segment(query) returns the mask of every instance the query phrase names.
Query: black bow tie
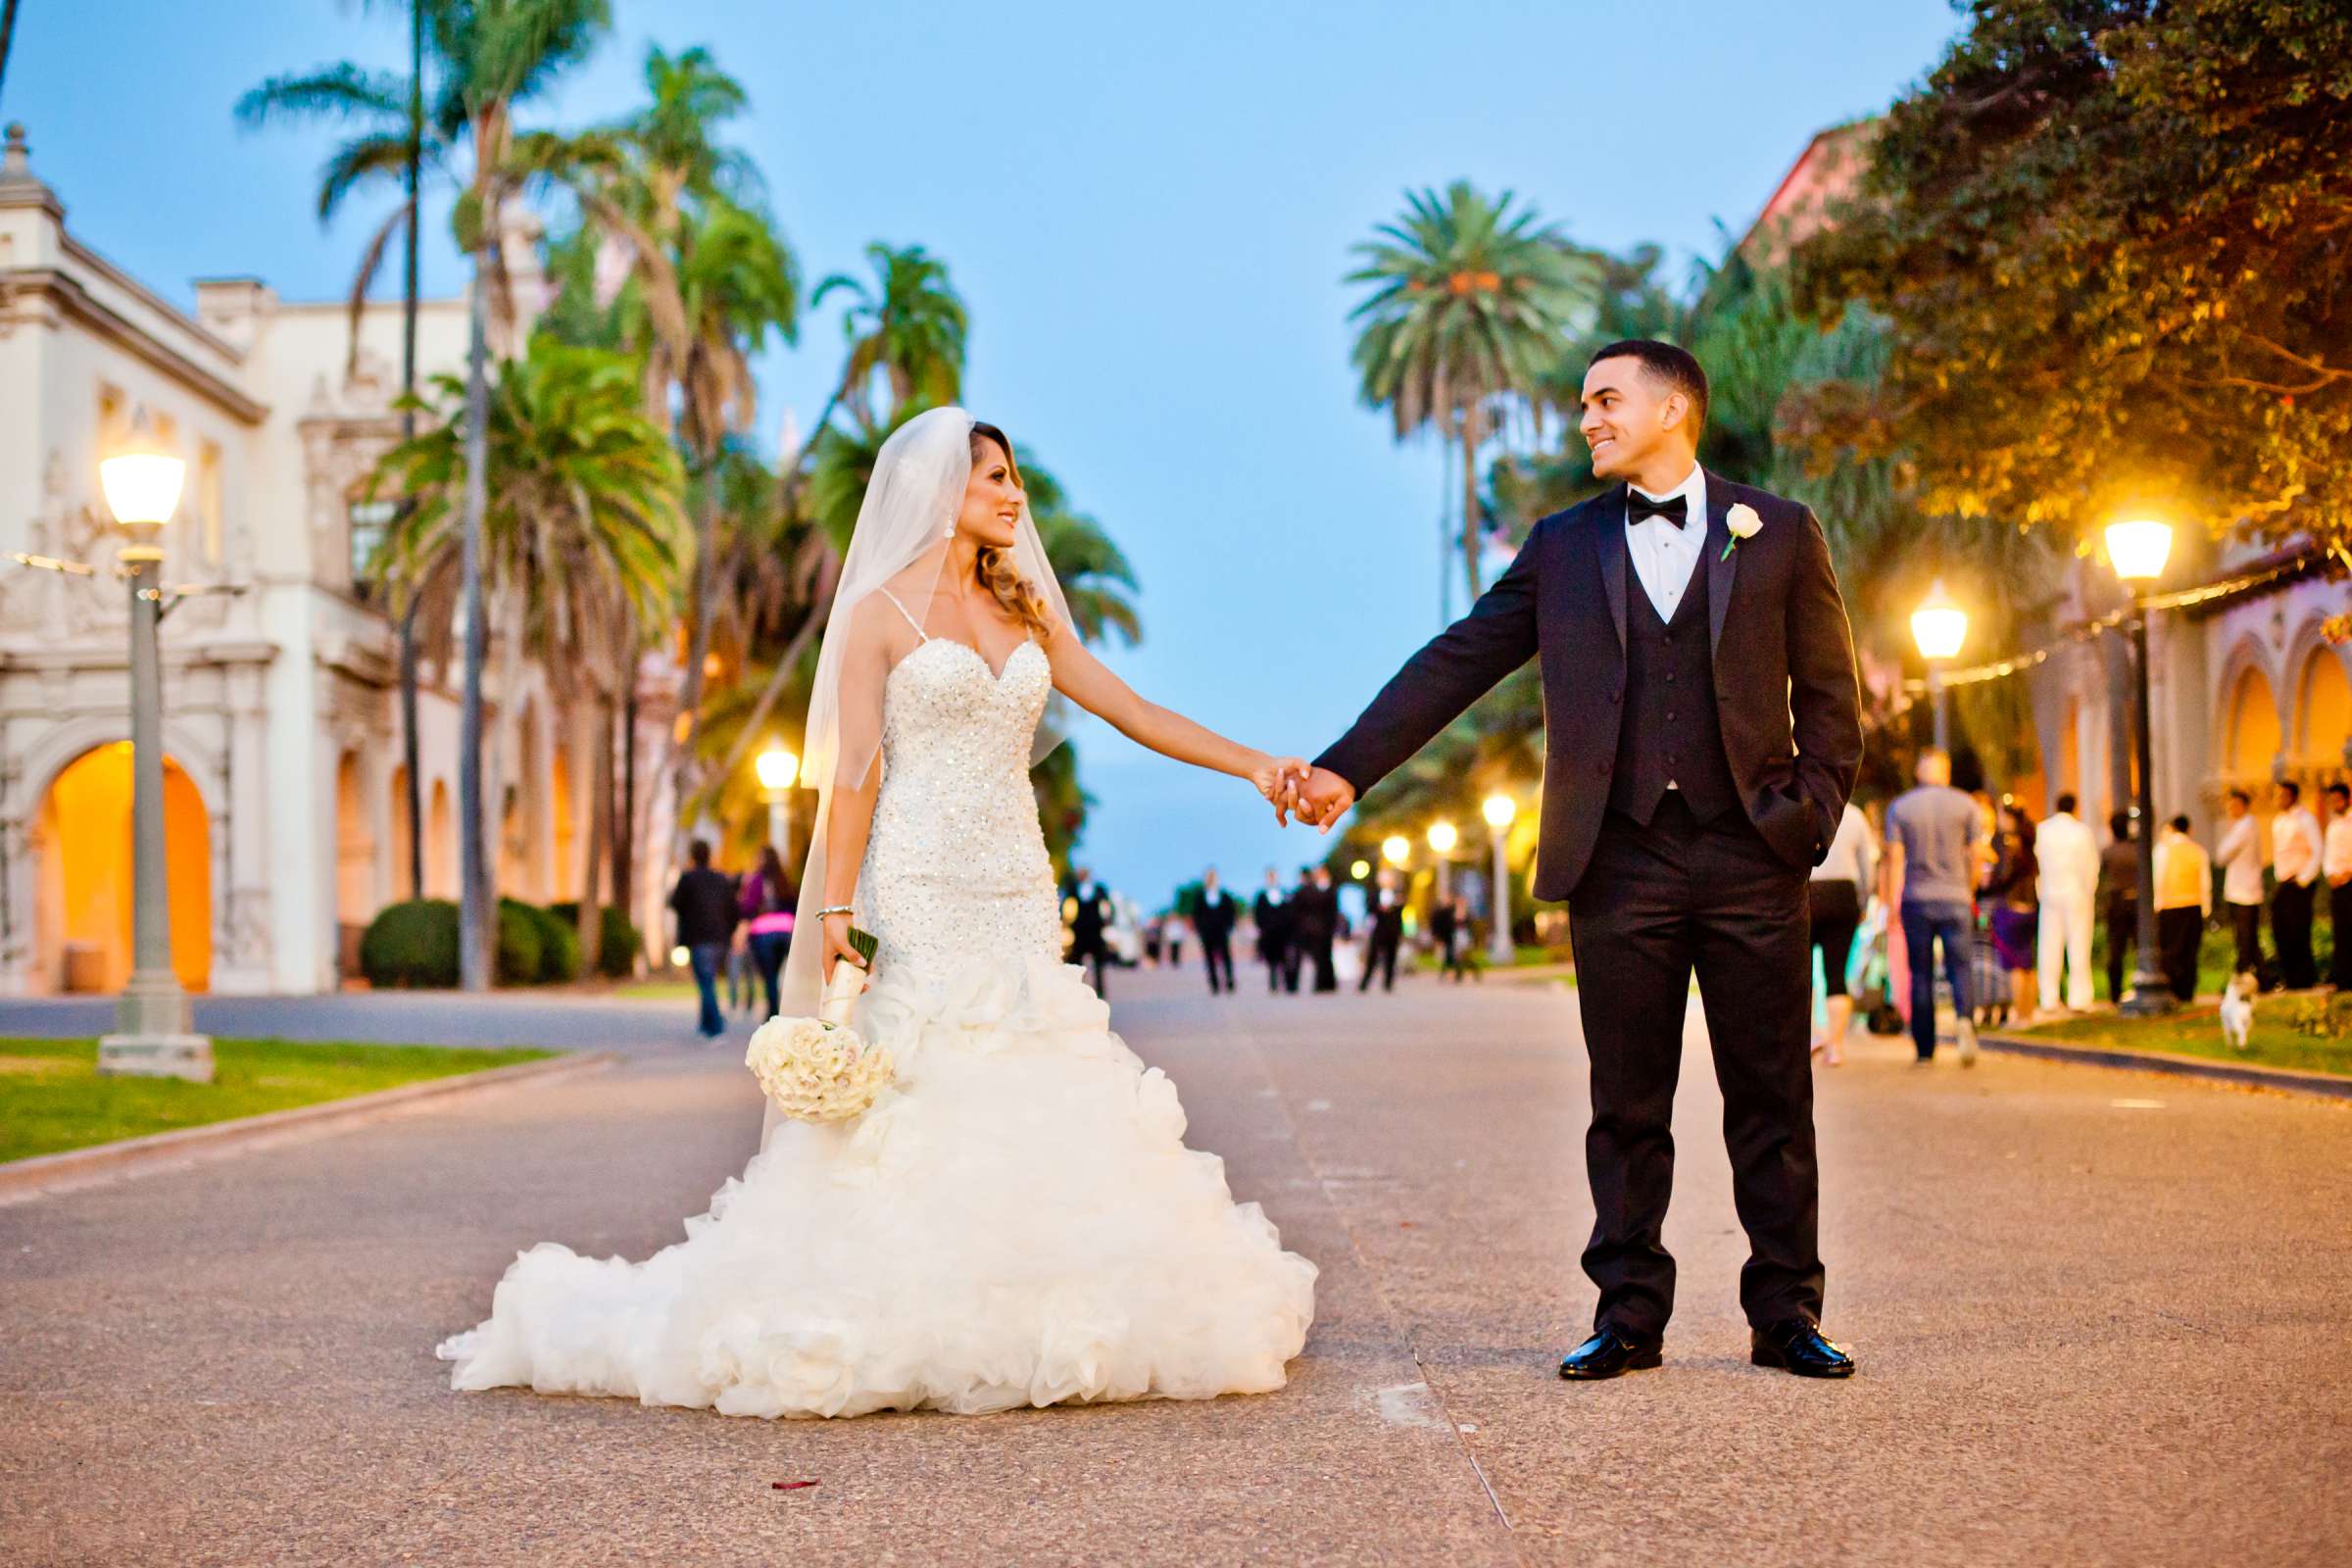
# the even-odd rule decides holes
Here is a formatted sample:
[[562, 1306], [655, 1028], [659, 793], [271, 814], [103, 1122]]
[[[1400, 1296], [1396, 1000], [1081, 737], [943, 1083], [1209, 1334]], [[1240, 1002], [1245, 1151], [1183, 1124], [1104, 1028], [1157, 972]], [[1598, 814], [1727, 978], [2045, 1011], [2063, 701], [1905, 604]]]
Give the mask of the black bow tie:
[[1686, 495], [1680, 494], [1661, 500], [1653, 500], [1638, 490], [1629, 487], [1628, 514], [1629, 525], [1637, 525], [1650, 517], [1663, 518], [1678, 529], [1685, 526], [1688, 519], [1688, 503]]

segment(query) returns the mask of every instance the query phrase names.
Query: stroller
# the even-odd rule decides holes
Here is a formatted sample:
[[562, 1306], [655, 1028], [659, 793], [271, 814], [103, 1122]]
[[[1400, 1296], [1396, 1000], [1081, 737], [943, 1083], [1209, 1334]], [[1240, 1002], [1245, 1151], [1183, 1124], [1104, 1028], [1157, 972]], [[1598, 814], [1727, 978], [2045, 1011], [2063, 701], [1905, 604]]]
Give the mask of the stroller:
[[1875, 1036], [1901, 1035], [1906, 1025], [1893, 997], [1888, 914], [1883, 902], [1874, 899], [1858, 931], [1848, 974], [1848, 994], [1854, 998], [1856, 1011], [1864, 1018], [1868, 1031]]

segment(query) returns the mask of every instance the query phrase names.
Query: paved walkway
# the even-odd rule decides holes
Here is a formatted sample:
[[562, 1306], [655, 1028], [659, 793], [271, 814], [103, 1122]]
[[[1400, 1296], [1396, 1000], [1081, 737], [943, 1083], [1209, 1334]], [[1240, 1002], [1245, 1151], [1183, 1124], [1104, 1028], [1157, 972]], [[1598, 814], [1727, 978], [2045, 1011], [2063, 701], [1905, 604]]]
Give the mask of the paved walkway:
[[1118, 977], [1118, 1026], [1185, 1090], [1193, 1134], [1323, 1270], [1316, 1330], [1285, 1392], [1212, 1403], [771, 1424], [601, 1400], [448, 1394], [430, 1345], [481, 1315], [490, 1283], [517, 1248], [543, 1238], [635, 1257], [664, 1244], [750, 1150], [760, 1108], [733, 1054], [655, 1042], [643, 1010], [442, 1003], [454, 1026], [563, 1028], [565, 1044], [645, 1046], [614, 1072], [382, 1122], [346, 1135], [0, 1210], [0, 1559], [12, 1563], [2341, 1563], [2351, 1558], [2352, 1110], [2306, 1100], [2007, 1058], [1913, 1073], [1890, 1047], [1822, 1078], [1830, 1327], [1865, 1363], [1851, 1385], [1812, 1385], [1747, 1367], [1733, 1288], [1740, 1254], [1703, 1049], [1688, 1058], [1679, 1200], [1669, 1230], [1684, 1281], [1666, 1369], [1593, 1388], [1560, 1385], [1551, 1366], [1591, 1310], [1575, 1256], [1591, 1219], [1580, 1169], [1584, 1062], [1566, 991], [1413, 983], [1395, 997], [1207, 1001], [1195, 974]]

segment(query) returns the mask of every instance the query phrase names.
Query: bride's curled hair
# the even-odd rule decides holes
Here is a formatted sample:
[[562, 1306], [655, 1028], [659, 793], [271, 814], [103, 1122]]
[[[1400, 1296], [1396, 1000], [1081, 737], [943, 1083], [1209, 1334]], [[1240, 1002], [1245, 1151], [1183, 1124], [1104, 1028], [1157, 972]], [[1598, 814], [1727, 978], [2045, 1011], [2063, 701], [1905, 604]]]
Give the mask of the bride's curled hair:
[[[980, 583], [989, 590], [1003, 608], [1022, 623], [1028, 632], [1042, 645], [1050, 641], [1054, 629], [1052, 615], [1044, 596], [1034, 583], [1020, 573], [1010, 551], [983, 548], [977, 556], [977, 573]], [[970, 453], [975, 466], [984, 459], [984, 443], [994, 443], [1010, 466], [1016, 483], [1022, 483], [1011, 441], [999, 426], [975, 419], [970, 430]]]

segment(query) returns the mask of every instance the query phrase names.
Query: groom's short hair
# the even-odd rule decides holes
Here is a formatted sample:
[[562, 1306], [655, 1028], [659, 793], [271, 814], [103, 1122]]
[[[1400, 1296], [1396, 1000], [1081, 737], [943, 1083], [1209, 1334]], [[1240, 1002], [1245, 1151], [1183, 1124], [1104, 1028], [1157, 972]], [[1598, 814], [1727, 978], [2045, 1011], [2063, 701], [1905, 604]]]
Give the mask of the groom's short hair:
[[1669, 343], [1650, 338], [1615, 341], [1596, 352], [1588, 363], [1588, 369], [1604, 361], [1617, 358], [1630, 358], [1641, 364], [1645, 371], [1672, 391], [1684, 393], [1690, 406], [1694, 435], [1703, 430], [1708, 413], [1709, 393], [1706, 375], [1698, 361], [1688, 351]]

